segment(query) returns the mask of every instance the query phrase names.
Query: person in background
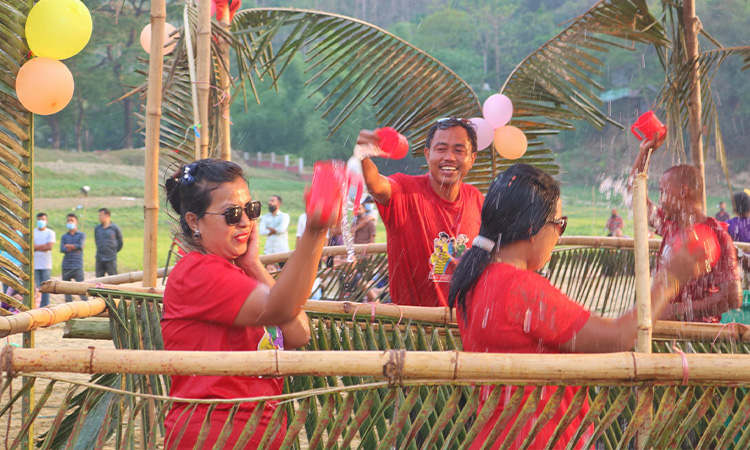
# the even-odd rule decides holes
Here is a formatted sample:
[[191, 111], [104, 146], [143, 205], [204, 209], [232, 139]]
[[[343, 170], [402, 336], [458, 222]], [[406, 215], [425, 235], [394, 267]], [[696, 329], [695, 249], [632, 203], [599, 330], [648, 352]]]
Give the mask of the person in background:
[[296, 234], [295, 249], [297, 247], [305, 229], [307, 220], [307, 213], [303, 213], [299, 216], [298, 220]]
[[[83, 251], [86, 235], [77, 229], [78, 223], [78, 219], [76, 215], [72, 213], [68, 213], [66, 227], [69, 231], [61, 236], [60, 250], [64, 255], [62, 263], [62, 281], [69, 281], [74, 280], [81, 283], [84, 279]], [[65, 302], [72, 302], [72, 295], [65, 293]], [[81, 300], [86, 301], [87, 299], [85, 295], [80, 295]]]
[[113, 275], [117, 274], [117, 253], [123, 248], [123, 240], [122, 233], [119, 227], [111, 222], [111, 213], [109, 209], [102, 207], [99, 211], [99, 220], [100, 224], [95, 227], [96, 261], [96, 277], [101, 277], [107, 275]]
[[361, 130], [353, 155], [362, 160], [362, 168], [367, 190], [375, 201], [386, 228], [390, 295], [394, 304], [420, 306], [446, 306], [450, 280], [458, 258], [450, 250], [450, 243], [465, 239], [469, 241], [478, 233], [483, 196], [477, 188], [463, 182], [477, 157], [477, 138], [475, 126], [467, 119], [452, 117], [436, 121], [428, 132], [423, 150], [428, 169], [427, 174], [415, 176], [398, 173], [388, 177], [383, 176], [370, 158], [379, 154], [380, 139], [375, 131]]
[[726, 208], [726, 203], [724, 202], [720, 202], [719, 205], [719, 210], [715, 216], [716, 220], [720, 221], [721, 222], [728, 222], [730, 219], [730, 215], [727, 213]]
[[351, 228], [354, 244], [370, 244], [375, 242], [376, 228], [374, 218], [366, 213], [364, 202], [357, 207], [357, 214]]
[[[242, 169], [232, 162], [215, 159], [203, 159], [181, 167], [165, 183], [168, 203], [179, 217], [181, 238], [192, 250], [178, 262], [169, 277], [163, 298], [164, 314], [161, 325], [166, 351], [258, 351], [291, 349], [305, 346], [310, 338], [308, 319], [303, 309], [312, 288], [317, 268], [313, 262], [320, 258], [328, 223], [322, 223], [318, 216], [310, 217], [298, 247], [275, 281], [265, 269], [259, 258], [259, 227], [256, 222], [261, 212], [261, 202], [252, 200]], [[232, 416], [231, 430], [222, 448], [233, 448], [247, 422], [253, 418], [259, 422], [245, 449], [256, 449], [278, 407], [275, 401], [268, 401], [258, 417], [254, 416], [257, 403], [241, 403], [236, 410], [229, 402], [217, 405], [201, 404], [196, 407], [176, 401], [165, 417], [165, 448], [193, 449], [198, 439], [205, 438], [204, 448], [214, 448], [226, 421]], [[171, 376], [170, 397], [204, 399], [231, 399], [281, 395], [283, 378], [238, 376], [182, 376]], [[286, 417], [281, 420], [280, 430], [265, 448], [279, 449], [285, 437]], [[205, 421], [210, 424], [207, 434], [200, 436], [200, 430]]]
[[750, 242], [750, 196], [744, 192], [738, 192], [733, 195], [734, 210], [736, 217], [726, 220], [728, 226], [727, 230], [733, 241], [742, 242]]
[[611, 215], [606, 224], [605, 227], [608, 233], [607, 236], [614, 237], [617, 229], [622, 230], [624, 227], [624, 222], [622, 218], [618, 213], [617, 209], [611, 209]]
[[[552, 251], [567, 226], [567, 217], [563, 215], [559, 184], [549, 175], [529, 165], [515, 164], [497, 176], [490, 185], [481, 213], [481, 227], [470, 249], [465, 253], [454, 272], [449, 295], [449, 306], [457, 308], [457, 318], [464, 349], [469, 352], [522, 353], [594, 353], [627, 351], [633, 348], [637, 335], [637, 315], [635, 307], [618, 318], [605, 318], [592, 313], [564, 294], [538, 273], [550, 260]], [[653, 278], [651, 293], [653, 317], [658, 317], [678, 291], [681, 284], [706, 270], [701, 251], [691, 256], [685, 246], [663, 262]], [[476, 449], [482, 446], [518, 387], [504, 386], [497, 408], [470, 449]], [[565, 409], [549, 411], [553, 414], [544, 425], [528, 448], [543, 449], [566, 413]], [[564, 430], [555, 448], [563, 448], [569, 443], [589, 409], [585, 403]], [[519, 448], [536, 421], [526, 422], [509, 448]], [[564, 387], [562, 405], [570, 405], [580, 387]], [[536, 415], [544, 411], [553, 393], [546, 390], [538, 404]], [[508, 425], [490, 448], [497, 449], [512, 428]], [[535, 390], [534, 386], [524, 387], [523, 405]], [[588, 429], [576, 448], [580, 448], [593, 431], [593, 426]], [[486, 399], [491, 387], [487, 386], [481, 398]]]
[[[52, 249], [56, 241], [56, 236], [55, 232], [47, 227], [47, 213], [41, 212], [36, 215], [36, 226], [34, 229], [34, 275], [36, 288], [39, 289], [42, 283], [50, 279], [52, 266]], [[49, 305], [50, 293], [42, 293], [40, 306], [45, 307]]]
[[[656, 230], [657, 234], [663, 237], [658, 254], [663, 257], [669, 249], [674, 249], [682, 241], [689, 239], [695, 226], [701, 224], [714, 233], [719, 244], [720, 252], [716, 265], [709, 273], [681, 284], [681, 291], [659, 317], [663, 320], [676, 320], [718, 323], [723, 312], [741, 307], [742, 295], [736, 249], [729, 234], [715, 218], [705, 216], [703, 205], [703, 175], [692, 165], [678, 165], [665, 170], [660, 179], [660, 204], [656, 205], [647, 199], [649, 225]], [[652, 139], [646, 138], [641, 142], [638, 154], [631, 170], [631, 180], [636, 173], [648, 172], [648, 155], [661, 146], [667, 134], [660, 138], [656, 134]], [[657, 260], [656, 271], [661, 267]]]
[[363, 202], [365, 210], [365, 214], [373, 218], [376, 225], [378, 221], [378, 212], [376, 203], [372, 196], [368, 195]]
[[[288, 229], [290, 222], [290, 218], [288, 214], [281, 211], [282, 199], [277, 195], [272, 195], [268, 203], [269, 213], [266, 213], [261, 219], [259, 226], [259, 231], [260, 235], [267, 236], [264, 252], [265, 255], [277, 253], [289, 252], [288, 235]], [[279, 265], [283, 268], [283, 262]]]

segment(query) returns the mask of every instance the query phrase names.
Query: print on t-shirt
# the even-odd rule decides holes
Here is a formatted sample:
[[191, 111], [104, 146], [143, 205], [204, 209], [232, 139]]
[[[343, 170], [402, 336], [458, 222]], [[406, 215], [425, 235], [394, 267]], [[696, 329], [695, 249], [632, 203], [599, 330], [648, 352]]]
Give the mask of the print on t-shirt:
[[433, 240], [434, 246], [434, 250], [430, 257], [430, 263], [431, 267], [430, 277], [434, 282], [445, 283], [449, 283], [458, 258], [466, 251], [467, 247], [468, 237], [464, 234], [460, 234], [456, 237], [452, 237], [448, 233], [441, 231], [438, 236]]
[[284, 350], [283, 340], [283, 336], [282, 332], [280, 328], [276, 326], [272, 326], [268, 327], [264, 326], [264, 333], [263, 337], [259, 340], [258, 345], [258, 350], [277, 350], [275, 349]]

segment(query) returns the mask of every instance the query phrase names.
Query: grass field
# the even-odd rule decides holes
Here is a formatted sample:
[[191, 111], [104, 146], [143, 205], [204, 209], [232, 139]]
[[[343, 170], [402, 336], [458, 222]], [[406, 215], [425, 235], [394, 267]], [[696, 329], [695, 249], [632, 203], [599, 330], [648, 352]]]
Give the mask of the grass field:
[[[142, 150], [127, 150], [87, 153], [75, 153], [67, 151], [36, 149], [35, 154], [35, 212], [42, 210], [48, 214], [49, 227], [57, 232], [58, 247], [61, 235], [65, 230], [66, 213], [73, 212], [79, 216], [80, 228], [88, 236], [84, 255], [85, 271], [94, 271], [95, 249], [93, 238], [94, 228], [98, 223], [98, 208], [107, 207], [112, 211], [112, 220], [123, 229], [124, 247], [118, 256], [119, 272], [141, 270], [143, 250], [143, 199], [144, 183]], [[568, 235], [606, 235], [604, 226], [612, 208], [617, 208], [625, 221], [625, 235], [633, 235], [632, 218], [618, 194], [609, 196], [592, 187], [563, 185], [563, 213], [569, 216]], [[305, 183], [292, 174], [279, 171], [245, 167], [252, 197], [263, 202], [265, 211], [268, 198], [272, 195], [280, 195], [284, 201], [282, 210], [291, 216], [289, 235], [290, 248], [294, 248], [297, 219], [303, 211], [303, 195]], [[159, 218], [158, 243], [158, 260], [160, 265], [165, 264], [172, 237], [174, 225], [162, 203]], [[53, 252], [53, 275], [59, 275], [62, 255], [57, 247]], [[386, 238], [384, 226], [380, 220], [377, 227], [376, 242], [385, 242]], [[90, 186], [90, 192], [86, 197], [81, 194], [82, 186]], [[709, 198], [708, 205], [715, 205], [722, 199]], [[651, 192], [651, 199], [658, 200], [658, 192]], [[261, 236], [261, 249], [266, 239]]]

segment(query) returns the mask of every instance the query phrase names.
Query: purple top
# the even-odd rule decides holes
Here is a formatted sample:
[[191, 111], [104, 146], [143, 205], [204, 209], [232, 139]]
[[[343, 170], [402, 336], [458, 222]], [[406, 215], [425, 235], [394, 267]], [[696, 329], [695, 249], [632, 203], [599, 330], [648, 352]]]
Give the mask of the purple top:
[[742, 217], [735, 217], [728, 220], [728, 232], [733, 240], [733, 241], [744, 242], [750, 242], [750, 217], [740, 218]]

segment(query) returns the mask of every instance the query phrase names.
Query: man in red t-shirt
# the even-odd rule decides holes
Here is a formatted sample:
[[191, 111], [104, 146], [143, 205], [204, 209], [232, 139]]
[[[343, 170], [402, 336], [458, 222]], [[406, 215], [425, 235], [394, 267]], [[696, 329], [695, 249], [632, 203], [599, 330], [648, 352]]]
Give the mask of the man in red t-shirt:
[[[742, 295], [736, 250], [728, 233], [714, 218], [707, 217], [703, 209], [703, 178], [698, 169], [690, 165], [678, 165], [670, 168], [660, 177], [660, 206], [648, 201], [649, 215], [649, 223], [663, 239], [660, 250], [660, 256], [668, 248], [672, 248], [680, 242], [687, 242], [691, 237], [687, 235], [697, 224], [703, 224], [715, 234], [719, 244], [720, 254], [718, 260], [709, 273], [682, 286], [679, 293], [662, 314], [661, 319], [710, 322], [718, 322], [723, 312], [741, 307]], [[631, 177], [637, 173], [648, 170], [648, 155], [663, 143], [663, 138], [646, 139], [641, 143], [639, 152], [631, 171]]]
[[379, 137], [373, 131], [361, 130], [354, 155], [361, 159], [364, 178], [369, 192], [376, 202], [386, 228], [390, 286], [390, 294], [393, 302], [400, 305], [427, 306], [446, 306], [450, 281], [457, 260], [478, 233], [483, 197], [478, 189], [462, 182], [476, 159], [477, 145], [476, 131], [469, 120], [452, 117], [439, 120], [428, 132], [424, 152], [429, 173], [419, 176], [396, 174], [388, 178], [381, 175], [370, 157], [378, 154]]

